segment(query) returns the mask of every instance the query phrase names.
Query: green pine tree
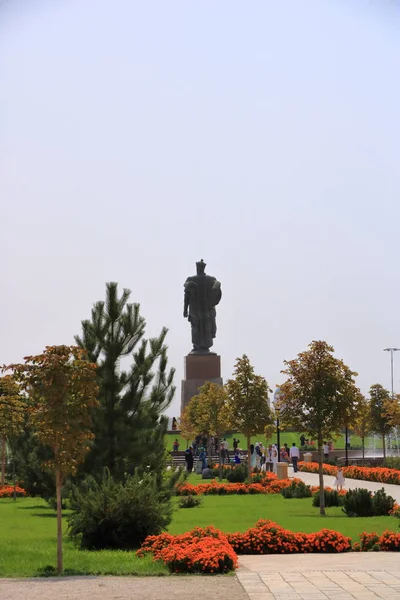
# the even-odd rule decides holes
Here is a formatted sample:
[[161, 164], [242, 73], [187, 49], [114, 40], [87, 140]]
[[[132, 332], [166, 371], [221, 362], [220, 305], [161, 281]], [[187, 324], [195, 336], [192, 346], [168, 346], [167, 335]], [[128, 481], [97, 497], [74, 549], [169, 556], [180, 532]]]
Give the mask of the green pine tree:
[[[98, 376], [100, 408], [95, 409], [94, 420], [95, 439], [91, 450], [87, 457], [83, 470], [92, 474], [101, 473], [106, 466], [114, 477], [123, 478], [126, 473], [133, 473], [138, 466], [160, 473], [165, 461], [164, 435], [167, 428], [167, 419], [161, 415], [171, 402], [175, 392], [173, 381], [175, 369], [168, 369], [166, 338], [168, 330], [164, 327], [157, 338], [145, 339], [145, 320], [140, 314], [140, 305], [128, 303], [131, 292], [125, 288], [119, 297], [117, 283], [106, 283], [106, 300], [98, 302], [93, 306], [91, 320], [82, 321], [82, 335], [75, 337], [76, 343], [87, 350], [90, 359], [98, 365]], [[124, 369], [122, 363], [132, 360], [130, 367]]]

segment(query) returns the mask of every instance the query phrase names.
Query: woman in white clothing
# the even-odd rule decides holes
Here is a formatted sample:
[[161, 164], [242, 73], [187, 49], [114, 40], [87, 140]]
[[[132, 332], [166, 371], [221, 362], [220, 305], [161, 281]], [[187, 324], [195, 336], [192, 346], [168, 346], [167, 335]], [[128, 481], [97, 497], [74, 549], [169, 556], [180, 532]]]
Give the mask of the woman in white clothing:
[[345, 483], [345, 479], [343, 473], [342, 468], [339, 467], [337, 472], [336, 477], [333, 484], [337, 489], [337, 491], [341, 491], [342, 490]]
[[271, 455], [271, 459], [273, 466], [272, 470], [276, 473], [277, 471], [278, 455], [278, 451], [276, 445], [273, 445], [272, 448]]

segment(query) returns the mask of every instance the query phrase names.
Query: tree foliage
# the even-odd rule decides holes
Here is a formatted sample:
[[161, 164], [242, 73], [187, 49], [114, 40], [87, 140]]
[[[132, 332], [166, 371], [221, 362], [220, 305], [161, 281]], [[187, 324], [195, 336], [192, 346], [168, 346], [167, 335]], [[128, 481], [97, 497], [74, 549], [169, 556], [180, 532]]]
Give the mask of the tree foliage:
[[251, 472], [251, 461], [250, 440], [253, 435], [264, 433], [265, 429], [273, 422], [273, 418], [269, 404], [269, 387], [267, 382], [264, 377], [255, 374], [254, 368], [246, 354], [240, 358], [237, 358], [233, 378], [227, 381], [226, 385], [232, 417], [232, 428], [246, 436], [248, 455], [248, 467], [249, 475]]
[[362, 446], [362, 457], [364, 462], [365, 450], [365, 440], [372, 430], [371, 414], [370, 403], [364, 396], [360, 395], [360, 401], [359, 399], [357, 414], [353, 425], [353, 429], [356, 435], [357, 435], [361, 438]]
[[323, 442], [339, 434], [344, 422], [351, 423], [355, 420], [360, 393], [355, 384], [354, 378], [357, 374], [344, 364], [342, 360], [333, 356], [334, 348], [323, 341], [313, 341], [306, 351], [300, 353], [295, 360], [285, 361], [286, 368], [281, 372], [287, 376], [287, 380], [281, 387], [281, 392], [277, 405], [283, 423], [299, 431], [307, 432], [310, 437], [317, 439], [319, 452], [320, 508], [320, 513], [325, 514], [323, 491], [324, 487], [322, 467], [323, 455]]
[[48, 346], [41, 355], [25, 357], [23, 364], [12, 364], [4, 369], [13, 371], [14, 378], [29, 397], [29, 405], [30, 421], [40, 442], [51, 450], [51, 456], [46, 465], [55, 471], [57, 503], [57, 571], [62, 572], [61, 486], [66, 475], [76, 472], [78, 464], [82, 461], [89, 448], [89, 442], [92, 437], [90, 410], [96, 406], [97, 402], [96, 366], [87, 360], [86, 352], [75, 346]]
[[393, 426], [392, 423], [392, 419], [390, 416], [391, 405], [393, 405], [389, 391], [380, 384], [375, 384], [370, 387], [369, 395], [370, 393], [370, 408], [371, 430], [374, 433], [381, 436], [383, 444], [383, 456], [386, 457], [386, 451], [385, 436], [391, 432]]
[[[181, 431], [186, 438], [190, 439], [198, 435], [202, 435], [221, 438], [224, 434], [232, 428], [232, 415], [227, 392], [225, 387], [207, 381], [200, 389], [198, 395], [191, 398], [183, 413], [181, 420]], [[222, 477], [222, 464], [220, 455], [220, 480]]]
[[0, 432], [1, 454], [1, 485], [4, 485], [5, 479], [6, 446], [7, 442], [14, 448], [14, 441], [22, 431], [25, 423], [26, 406], [26, 402], [24, 398], [21, 394], [17, 383], [11, 375], [6, 375], [0, 378]]
[[[106, 288], [106, 300], [97, 302], [92, 309], [91, 320], [82, 321], [82, 335], [75, 338], [78, 346], [86, 350], [90, 358], [97, 366], [97, 379], [99, 386], [99, 406], [94, 413], [94, 442], [84, 466], [85, 473], [100, 474], [105, 466], [114, 477], [124, 478], [127, 473], [133, 473], [136, 467], [145, 462], [151, 471], [160, 471], [164, 463], [164, 434], [167, 428], [167, 420], [160, 415], [169, 405], [175, 393], [173, 383], [174, 369], [168, 369], [166, 338], [167, 329], [163, 328], [158, 338], [144, 339], [146, 322], [140, 314], [140, 305], [128, 303], [131, 292], [125, 288], [119, 297], [117, 283], [107, 283]], [[122, 365], [130, 359], [131, 363], [125, 370]]]

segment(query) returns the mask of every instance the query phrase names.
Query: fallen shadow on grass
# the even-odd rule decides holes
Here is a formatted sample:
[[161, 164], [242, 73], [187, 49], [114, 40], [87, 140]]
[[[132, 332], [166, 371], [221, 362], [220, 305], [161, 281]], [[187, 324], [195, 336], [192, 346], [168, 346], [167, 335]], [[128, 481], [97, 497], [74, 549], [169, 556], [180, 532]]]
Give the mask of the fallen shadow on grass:
[[[31, 517], [32, 516], [34, 517], [49, 518], [55, 518], [57, 517], [57, 513], [53, 512], [51, 514], [47, 513], [43, 514], [44, 513], [32, 513]], [[63, 519], [67, 517], [67, 515], [62, 514], [62, 517]]]
[[[94, 579], [100, 576], [119, 576], [113, 571], [107, 571], [89, 572], [84, 570], [70, 569], [65, 569], [62, 575], [57, 575], [56, 567], [49, 565], [44, 567], [37, 570], [34, 576], [35, 578], [39, 577], [44, 578], [70, 577], [71, 578], [75, 577], [78, 578], [84, 577], [90, 579]], [[130, 573], [125, 573], [121, 576], [147, 576], [144, 574], [133, 571]], [[150, 577], [164, 577], [170, 574], [167, 573], [152, 573]]]
[[38, 505], [35, 505], [31, 506], [17, 506], [18, 509], [23, 510], [39, 510], [37, 509], [46, 510], [53, 510], [50, 506]]

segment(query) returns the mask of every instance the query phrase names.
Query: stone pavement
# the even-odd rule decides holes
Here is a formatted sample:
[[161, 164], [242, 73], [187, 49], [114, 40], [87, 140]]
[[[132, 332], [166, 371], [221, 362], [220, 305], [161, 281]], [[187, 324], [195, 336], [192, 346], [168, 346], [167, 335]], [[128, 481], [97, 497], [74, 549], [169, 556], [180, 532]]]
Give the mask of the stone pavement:
[[352, 554], [331, 554], [243, 556], [239, 560], [240, 567], [236, 574], [250, 600], [375, 600], [379, 599], [390, 600], [400, 599], [400, 558], [398, 553], [356, 553]]
[[[358, 488], [363, 488], [375, 492], [383, 487], [387, 493], [393, 497], [400, 504], [400, 486], [398, 485], [378, 483], [346, 478], [344, 487], [346, 490]], [[292, 467], [289, 467], [289, 477], [295, 476], [303, 480], [307, 485], [319, 485], [318, 474], [302, 472], [295, 473], [294, 475]], [[324, 485], [326, 486], [333, 487], [334, 476], [324, 475]]]

